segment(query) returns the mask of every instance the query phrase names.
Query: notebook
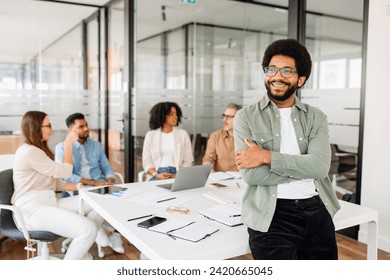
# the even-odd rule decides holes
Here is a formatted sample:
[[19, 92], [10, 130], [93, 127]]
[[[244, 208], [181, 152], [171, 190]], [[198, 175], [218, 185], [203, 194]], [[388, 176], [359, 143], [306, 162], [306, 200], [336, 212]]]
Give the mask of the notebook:
[[171, 192], [203, 187], [204, 187], [207, 181], [211, 171], [213, 165], [209, 164], [210, 165], [200, 165], [180, 168], [177, 173], [174, 182], [169, 184], [161, 184], [155, 185], [171, 191]]
[[214, 220], [223, 224], [231, 227], [240, 225], [242, 224], [241, 219], [241, 211], [238, 207], [227, 204], [222, 203], [207, 209], [201, 210], [199, 211], [199, 215], [200, 214], [211, 220]]
[[221, 172], [215, 172], [210, 174], [210, 179], [214, 180], [215, 181], [219, 181], [233, 179], [240, 179], [241, 177], [241, 176], [240, 172], [232, 171], [223, 172], [219, 171]]
[[166, 221], [155, 226], [149, 227], [149, 230], [157, 232], [166, 234], [173, 238], [178, 238], [183, 239], [188, 241], [197, 242], [211, 235], [220, 229], [198, 222], [191, 221], [175, 218], [173, 218]]

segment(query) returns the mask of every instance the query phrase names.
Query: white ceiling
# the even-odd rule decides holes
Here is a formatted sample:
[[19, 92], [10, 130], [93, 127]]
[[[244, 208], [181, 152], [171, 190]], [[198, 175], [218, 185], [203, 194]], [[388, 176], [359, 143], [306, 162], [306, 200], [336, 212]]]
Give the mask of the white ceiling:
[[[26, 61], [78, 24], [98, 9], [93, 7], [34, 0], [0, 0], [0, 62]], [[227, 0], [197, 0], [197, 5], [184, 4], [179, 0], [138, 0], [137, 5], [138, 16], [137, 21], [137, 38], [140, 39], [169, 30], [190, 22], [197, 22], [226, 25], [227, 18], [230, 26], [243, 27], [241, 20], [244, 13], [248, 14], [255, 11], [250, 9], [237, 9], [243, 3]], [[325, 1], [307, 0], [307, 10], [337, 16], [361, 20], [362, 14], [363, 0], [329, 0]], [[273, 22], [274, 18], [267, 18], [260, 17], [249, 24], [252, 26], [261, 26], [261, 30], [275, 28]], [[104, 6], [109, 0], [71, 0], [69, 2], [89, 5]], [[268, 0], [259, 2], [287, 7], [288, 0]], [[161, 6], [165, 6], [166, 21], [162, 21]], [[342, 30], [334, 30], [342, 34]]]

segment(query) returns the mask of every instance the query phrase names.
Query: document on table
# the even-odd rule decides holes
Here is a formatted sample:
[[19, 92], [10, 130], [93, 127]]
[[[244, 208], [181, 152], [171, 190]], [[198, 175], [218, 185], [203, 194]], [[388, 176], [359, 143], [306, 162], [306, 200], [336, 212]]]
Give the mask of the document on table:
[[218, 228], [217, 228], [198, 222], [175, 218], [173, 218], [164, 222], [152, 227], [148, 228], [149, 230], [157, 232], [166, 234], [173, 238], [178, 238], [194, 242], [197, 242], [209, 236], [218, 231]]
[[242, 224], [241, 219], [241, 210], [238, 208], [234, 206], [227, 204], [218, 204], [218, 205], [202, 210], [199, 211], [199, 215], [200, 214], [207, 218], [211, 220], [214, 220], [223, 224], [231, 227], [233, 226], [237, 226]]
[[241, 177], [241, 176], [240, 172], [228, 171], [226, 172], [215, 172], [210, 174], [209, 176], [211, 180], [218, 181], [233, 179], [240, 179]]
[[175, 206], [179, 206], [191, 200], [192, 198], [184, 196], [177, 196], [176, 194], [172, 193], [166, 194], [168, 193], [164, 193], [149, 191], [143, 191], [141, 192], [136, 194], [132, 196], [127, 197], [127, 200], [134, 201], [134, 202], [150, 204], [156, 205], [164, 207]]
[[127, 189], [122, 193], [121, 194], [119, 197], [127, 199], [128, 198], [134, 196], [143, 192], [145, 191], [139, 188], [129, 187], [127, 187]]

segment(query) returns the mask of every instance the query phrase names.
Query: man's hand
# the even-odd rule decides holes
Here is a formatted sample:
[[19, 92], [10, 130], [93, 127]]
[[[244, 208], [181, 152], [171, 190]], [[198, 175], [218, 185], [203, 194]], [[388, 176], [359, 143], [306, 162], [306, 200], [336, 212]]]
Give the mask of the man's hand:
[[67, 135], [64, 141], [65, 144], [70, 144], [70, 145], [77, 141], [79, 138], [79, 136], [76, 129], [74, 125], [68, 129], [68, 131]]
[[[108, 178], [107, 181], [98, 181], [90, 179], [81, 178], [79, 182], [85, 185], [96, 186], [101, 186], [112, 185], [114, 183], [115, 179], [111, 178]], [[112, 181], [108, 179], [113, 179], [113, 181]]]
[[107, 178], [107, 183], [112, 184], [116, 183], [115, 182], [115, 178]]
[[114, 184], [112, 182], [104, 181], [94, 181], [94, 186], [103, 186], [110, 185]]
[[262, 148], [246, 138], [244, 140], [245, 144], [249, 147], [236, 151], [235, 156], [236, 164], [238, 168], [238, 169], [245, 168], [254, 168], [263, 165], [270, 165], [271, 161], [271, 155], [270, 151]]

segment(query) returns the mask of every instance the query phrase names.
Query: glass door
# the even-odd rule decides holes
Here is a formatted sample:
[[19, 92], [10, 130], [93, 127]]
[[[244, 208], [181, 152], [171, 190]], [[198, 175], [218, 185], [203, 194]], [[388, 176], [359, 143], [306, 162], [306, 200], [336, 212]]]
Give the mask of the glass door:
[[110, 162], [114, 170], [124, 175], [125, 171], [124, 124], [123, 120], [125, 96], [126, 91], [124, 83], [124, 35], [125, 31], [124, 26], [124, 0], [112, 2], [110, 6], [108, 6], [107, 21], [106, 27], [108, 36], [106, 44], [107, 48], [107, 73], [105, 73], [107, 82], [107, 89], [105, 93], [105, 97], [103, 103], [105, 104], [104, 112], [105, 120], [107, 124], [107, 131], [108, 153]]

